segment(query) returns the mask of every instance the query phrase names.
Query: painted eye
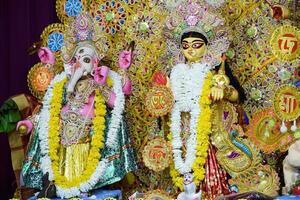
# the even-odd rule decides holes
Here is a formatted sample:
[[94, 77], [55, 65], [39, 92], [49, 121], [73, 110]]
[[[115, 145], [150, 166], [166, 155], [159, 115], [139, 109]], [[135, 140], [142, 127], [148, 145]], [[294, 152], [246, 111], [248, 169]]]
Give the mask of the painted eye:
[[79, 52], [80, 54], [84, 53], [84, 49], [80, 49]]
[[71, 60], [71, 63], [76, 63], [77, 60], [74, 56]]
[[194, 43], [192, 46], [192, 48], [196, 49], [200, 48], [205, 44], [203, 43]]
[[90, 63], [91, 61], [91, 59], [87, 57], [86, 57], [82, 60], [86, 63]]
[[182, 44], [183, 49], [188, 49], [189, 47], [189, 45], [185, 43]]

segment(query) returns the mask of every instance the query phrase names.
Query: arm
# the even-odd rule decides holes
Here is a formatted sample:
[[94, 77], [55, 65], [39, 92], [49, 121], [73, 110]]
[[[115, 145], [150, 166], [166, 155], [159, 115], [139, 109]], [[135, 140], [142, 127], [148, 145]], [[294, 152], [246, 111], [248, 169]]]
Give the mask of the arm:
[[132, 83], [127, 74], [127, 71], [130, 66], [131, 66], [132, 62], [133, 52], [135, 43], [132, 41], [130, 44], [128, 49], [121, 52], [119, 56], [119, 60], [118, 62], [120, 70], [120, 73], [123, 78], [122, 80], [123, 86], [123, 91], [125, 95], [130, 95], [132, 90]]
[[[239, 84], [237, 80], [233, 75], [229, 66], [225, 64], [226, 57], [224, 54], [222, 57], [222, 63], [219, 69], [218, 68], [218, 72], [213, 78], [213, 85], [214, 85], [211, 90], [211, 96], [214, 101], [222, 100], [223, 98], [232, 102], [238, 102], [240, 98], [244, 99], [244, 92], [242, 88]], [[242, 96], [238, 95], [242, 92]]]

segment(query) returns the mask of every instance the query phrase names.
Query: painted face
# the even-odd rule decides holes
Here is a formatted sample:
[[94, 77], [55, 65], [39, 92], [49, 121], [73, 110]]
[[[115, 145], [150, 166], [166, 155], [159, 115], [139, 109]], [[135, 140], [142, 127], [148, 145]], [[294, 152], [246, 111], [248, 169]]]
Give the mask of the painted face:
[[95, 51], [93, 48], [85, 47], [80, 47], [76, 52], [72, 60], [73, 64], [74, 62], [73, 66], [75, 66], [75, 68], [84, 68], [87, 73], [91, 73], [91, 72], [93, 68], [93, 63], [95, 55]]
[[205, 42], [200, 38], [192, 37], [187, 38], [183, 39], [182, 44], [182, 52], [187, 60], [190, 62], [199, 62], [205, 53], [207, 48]]

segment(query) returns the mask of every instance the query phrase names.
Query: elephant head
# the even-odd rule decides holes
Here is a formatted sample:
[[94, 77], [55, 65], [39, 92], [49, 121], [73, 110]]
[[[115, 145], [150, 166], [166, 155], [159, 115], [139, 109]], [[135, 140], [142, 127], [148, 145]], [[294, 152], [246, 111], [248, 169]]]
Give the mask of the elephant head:
[[86, 46], [81, 46], [76, 48], [75, 52], [72, 59], [71, 58], [70, 62], [64, 64], [65, 69], [66, 73], [70, 76], [70, 80], [68, 85], [67, 88], [67, 92], [70, 93], [74, 92], [74, 90], [76, 83], [80, 80], [82, 76], [87, 76], [85, 75], [91, 74], [95, 66], [97, 66], [99, 60], [96, 52], [94, 47], [91, 45], [84, 45]]

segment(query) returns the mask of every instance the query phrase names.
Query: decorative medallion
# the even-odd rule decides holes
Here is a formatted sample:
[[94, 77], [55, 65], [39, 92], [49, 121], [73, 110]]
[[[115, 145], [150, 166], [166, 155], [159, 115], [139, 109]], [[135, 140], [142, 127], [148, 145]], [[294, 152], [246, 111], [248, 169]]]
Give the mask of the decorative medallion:
[[97, 23], [98, 23], [101, 28], [102, 31], [110, 34], [114, 34], [121, 30], [121, 27], [125, 25], [126, 19], [126, 12], [123, 6], [122, 5], [121, 1], [117, 1], [113, 0], [111, 1], [93, 2], [90, 6], [90, 13], [93, 17], [96, 22]]
[[144, 161], [145, 166], [154, 171], [157, 172], [161, 171], [168, 167], [171, 161], [172, 157], [171, 149], [168, 143], [161, 137], [158, 137], [154, 139], [149, 141], [145, 147], [142, 154], [143, 158], [143, 163]]
[[42, 41], [42, 46], [47, 46], [52, 52], [56, 53], [57, 57], [60, 53], [60, 51], [62, 47], [64, 44], [64, 36], [65, 26], [62, 24], [54, 23], [56, 24], [52, 24], [45, 28], [43, 32], [40, 37], [41, 37]]
[[150, 191], [145, 194], [144, 200], [172, 200], [174, 199], [170, 197], [168, 193], [158, 190], [153, 190], [155, 191]]
[[250, 122], [250, 127], [245, 134], [246, 134], [251, 141], [260, 149], [266, 153], [270, 153], [274, 152], [278, 150], [283, 151], [287, 151], [288, 147], [294, 140], [293, 134], [289, 132], [282, 134], [280, 131], [280, 127], [281, 121], [276, 115], [272, 107], [271, 108], [265, 109], [261, 111], [254, 114]]
[[128, 19], [127, 26], [125, 27], [124, 28], [126, 32], [126, 36], [128, 39], [135, 38], [137, 41], [150, 43], [152, 42], [161, 36], [164, 25], [164, 18], [163, 13], [159, 13], [157, 9], [152, 9], [150, 10], [152, 11], [144, 9], [146, 10], [139, 11], [133, 15]]
[[168, 87], [162, 86], [155, 86], [150, 89], [150, 91], [146, 94], [146, 98], [145, 102], [146, 108], [151, 114], [152, 115], [157, 117], [159, 116], [163, 116], [170, 112], [171, 109], [173, 104], [173, 97], [172, 92]]
[[43, 97], [51, 81], [54, 77], [54, 73], [50, 68], [46, 66], [42, 63], [37, 63], [31, 68], [28, 74], [27, 80], [29, 88], [31, 92], [37, 99], [42, 100]]
[[280, 27], [275, 30], [271, 38], [270, 43], [272, 50], [273, 54], [278, 58], [282, 60], [286, 60], [288, 61], [296, 59], [300, 56], [300, 30], [295, 27], [289, 25], [285, 25]]
[[57, 15], [61, 22], [66, 23], [72, 18], [78, 16], [82, 11], [86, 10], [87, 2], [87, 0], [57, 0], [56, 3], [56, 9]]
[[295, 87], [288, 85], [284, 85], [277, 90], [275, 94], [274, 100], [273, 102], [275, 111], [278, 116], [281, 120], [289, 121], [296, 120], [300, 115], [300, 90]]

